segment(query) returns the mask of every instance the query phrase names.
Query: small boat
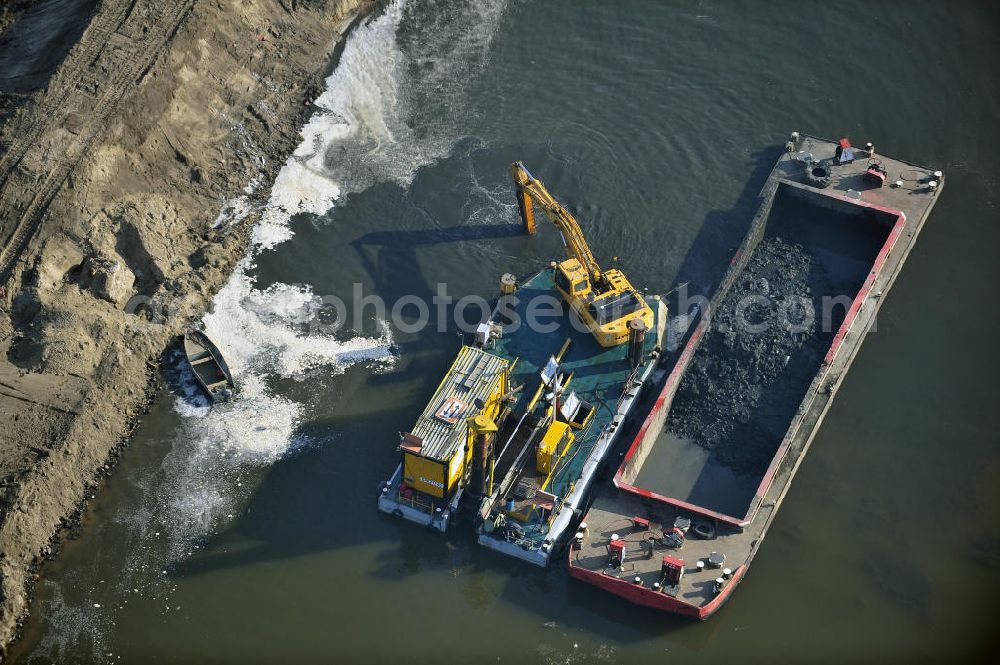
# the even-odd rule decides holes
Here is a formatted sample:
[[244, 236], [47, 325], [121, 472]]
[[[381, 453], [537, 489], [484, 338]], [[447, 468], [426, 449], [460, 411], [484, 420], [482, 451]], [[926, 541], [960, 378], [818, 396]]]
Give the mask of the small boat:
[[195, 378], [205, 391], [213, 402], [229, 400], [232, 396], [234, 387], [231, 371], [223, 358], [221, 352], [202, 331], [191, 329], [184, 334], [184, 350]]

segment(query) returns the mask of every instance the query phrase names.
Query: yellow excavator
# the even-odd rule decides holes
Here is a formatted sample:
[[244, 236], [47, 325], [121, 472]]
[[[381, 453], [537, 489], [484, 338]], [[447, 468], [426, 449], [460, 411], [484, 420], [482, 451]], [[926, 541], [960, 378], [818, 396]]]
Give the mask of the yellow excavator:
[[555, 285], [571, 308], [577, 313], [602, 347], [613, 347], [627, 342], [629, 338], [629, 322], [641, 318], [647, 331], [653, 328], [653, 311], [619, 269], [601, 270], [592, 253], [576, 220], [520, 162], [514, 162], [510, 168], [516, 185], [519, 210], [526, 230], [530, 235], [536, 232], [533, 204], [537, 204], [561, 234], [568, 258], [557, 264], [554, 277]]

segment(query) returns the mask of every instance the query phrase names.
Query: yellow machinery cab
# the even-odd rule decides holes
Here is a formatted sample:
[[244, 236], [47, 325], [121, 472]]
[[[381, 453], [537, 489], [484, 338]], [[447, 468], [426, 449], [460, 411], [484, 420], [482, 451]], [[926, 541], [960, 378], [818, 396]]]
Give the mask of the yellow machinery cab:
[[592, 291], [589, 275], [577, 259], [567, 259], [557, 264], [557, 268], [554, 275], [554, 281], [557, 288], [566, 301], [570, 303], [575, 300], [586, 300]]
[[408, 488], [437, 499], [449, 499], [467, 478], [473, 454], [473, 439], [477, 431], [490, 429], [483, 424], [497, 419], [503, 404], [502, 398], [509, 388], [511, 362], [475, 347], [463, 346], [456, 359], [411, 431], [402, 435], [400, 446], [403, 459], [403, 480]]
[[[533, 488], [529, 496], [520, 501], [515, 501], [507, 510], [507, 517], [523, 522], [527, 522], [535, 510], [541, 508], [552, 511], [558, 498], [547, 491], [560, 461], [567, 453], [575, 441], [575, 434], [570, 424], [559, 420], [552, 420], [535, 449], [536, 458], [535, 473], [526, 475], [522, 481]], [[553, 415], [550, 408], [549, 419]]]

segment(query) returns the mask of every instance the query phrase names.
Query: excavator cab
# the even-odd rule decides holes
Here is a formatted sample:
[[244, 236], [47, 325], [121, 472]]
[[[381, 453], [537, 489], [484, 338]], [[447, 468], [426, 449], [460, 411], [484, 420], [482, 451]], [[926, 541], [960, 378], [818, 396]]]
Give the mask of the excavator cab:
[[554, 276], [555, 285], [567, 302], [571, 302], [574, 298], [579, 299], [585, 299], [593, 290], [588, 273], [576, 259], [568, 259], [558, 264]]

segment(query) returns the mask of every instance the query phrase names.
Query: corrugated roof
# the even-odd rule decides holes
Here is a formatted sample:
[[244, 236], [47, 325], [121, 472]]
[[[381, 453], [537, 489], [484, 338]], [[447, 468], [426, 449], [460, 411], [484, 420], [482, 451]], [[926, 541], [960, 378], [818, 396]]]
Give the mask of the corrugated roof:
[[464, 445], [466, 438], [466, 420], [480, 412], [475, 400], [486, 401], [498, 388], [498, 383], [509, 364], [508, 360], [473, 347], [463, 346], [449, 372], [412, 430], [412, 434], [422, 439], [421, 456], [440, 461], [448, 461]]

